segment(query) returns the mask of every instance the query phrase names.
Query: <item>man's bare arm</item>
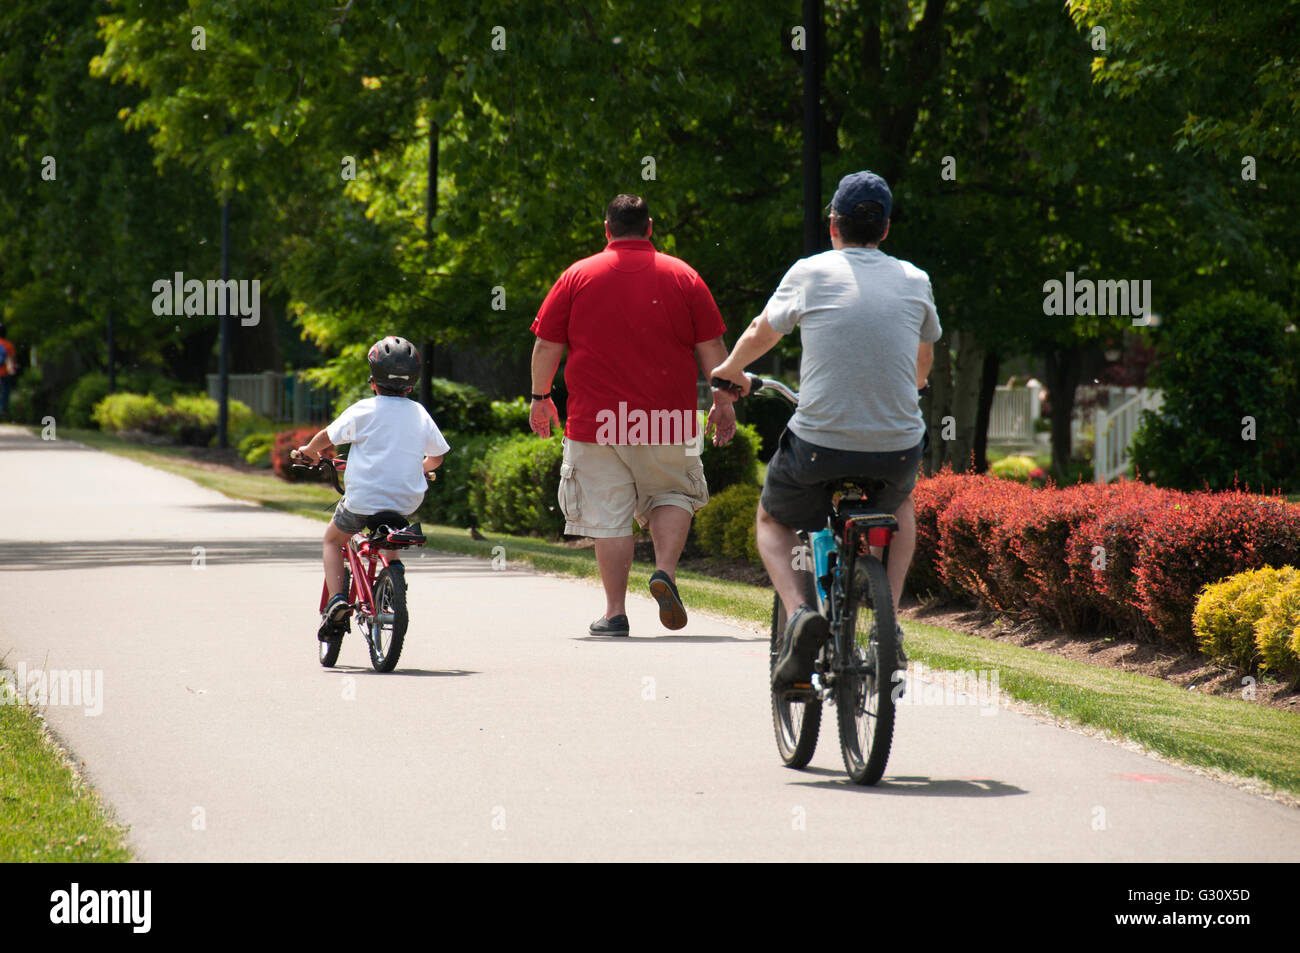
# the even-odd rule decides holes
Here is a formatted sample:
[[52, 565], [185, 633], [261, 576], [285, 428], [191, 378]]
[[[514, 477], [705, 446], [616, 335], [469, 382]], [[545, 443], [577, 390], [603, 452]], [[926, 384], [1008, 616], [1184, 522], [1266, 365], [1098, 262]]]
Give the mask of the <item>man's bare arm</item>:
[[[733, 399], [724, 392], [713, 391], [713, 405], [709, 412], [706, 424], [706, 431], [712, 434], [715, 445], [725, 445], [735, 436], [736, 426]], [[700, 369], [707, 382], [713, 369], [725, 360], [727, 352], [724, 340], [720, 337], [698, 343], [695, 350]]]
[[919, 345], [917, 359], [917, 390], [924, 388], [929, 374], [932, 368], [934, 359], [934, 344], [923, 342]]
[[[531, 378], [532, 394], [550, 394], [553, 380], [566, 351], [566, 345], [536, 337], [531, 363]], [[530, 405], [529, 424], [533, 432], [543, 437], [549, 437], [553, 425], [559, 425], [558, 412], [552, 400], [548, 398], [540, 401], [534, 399]]]
[[770, 350], [783, 336], [771, 326], [764, 311], [754, 319], [746, 330], [737, 341], [728, 357], [708, 373], [709, 377], [716, 376], [729, 380], [741, 386], [743, 394], [748, 392], [748, 380], [745, 375], [745, 368]]

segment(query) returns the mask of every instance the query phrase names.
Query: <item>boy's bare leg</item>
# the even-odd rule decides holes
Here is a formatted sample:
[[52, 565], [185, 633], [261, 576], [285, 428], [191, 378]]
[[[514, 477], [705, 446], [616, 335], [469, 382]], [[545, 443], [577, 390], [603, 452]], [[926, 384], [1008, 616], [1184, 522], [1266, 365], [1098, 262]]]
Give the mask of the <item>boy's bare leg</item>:
[[628, 582], [634, 551], [634, 537], [630, 534], [622, 537], [596, 539], [595, 546], [598, 567], [607, 602], [605, 618], [612, 618], [626, 614], [625, 603]]
[[350, 536], [330, 522], [325, 532], [322, 549], [325, 575], [328, 592], [331, 598], [342, 591], [345, 563], [342, 547], [346, 545]]

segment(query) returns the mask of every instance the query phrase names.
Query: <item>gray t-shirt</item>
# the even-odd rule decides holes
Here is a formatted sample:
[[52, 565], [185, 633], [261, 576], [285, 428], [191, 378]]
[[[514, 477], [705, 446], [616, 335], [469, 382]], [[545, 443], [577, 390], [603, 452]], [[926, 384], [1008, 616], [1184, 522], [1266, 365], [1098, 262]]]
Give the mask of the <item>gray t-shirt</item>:
[[880, 452], [909, 449], [921, 441], [925, 428], [917, 397], [916, 366], [919, 343], [934, 343], [942, 334], [928, 275], [908, 262], [896, 259], [877, 249], [852, 247], [824, 252], [798, 261], [789, 269], [765, 309], [770, 325], [783, 335], [801, 326], [800, 404], [788, 427], [797, 435], [811, 443], [833, 449]]

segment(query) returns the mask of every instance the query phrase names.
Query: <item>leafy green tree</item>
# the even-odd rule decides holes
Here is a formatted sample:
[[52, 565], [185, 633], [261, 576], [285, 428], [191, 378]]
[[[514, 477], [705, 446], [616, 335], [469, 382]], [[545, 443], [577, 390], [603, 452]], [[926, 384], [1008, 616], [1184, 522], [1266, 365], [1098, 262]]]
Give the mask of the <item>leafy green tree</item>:
[[1300, 409], [1295, 381], [1300, 377], [1300, 334], [1281, 307], [1257, 294], [1229, 294], [1188, 305], [1160, 330], [1157, 361], [1151, 381], [1163, 390], [1165, 403], [1158, 414], [1147, 413], [1134, 445], [1135, 461], [1142, 474], [1161, 485], [1185, 489], [1225, 489], [1237, 485], [1255, 490], [1300, 489]]

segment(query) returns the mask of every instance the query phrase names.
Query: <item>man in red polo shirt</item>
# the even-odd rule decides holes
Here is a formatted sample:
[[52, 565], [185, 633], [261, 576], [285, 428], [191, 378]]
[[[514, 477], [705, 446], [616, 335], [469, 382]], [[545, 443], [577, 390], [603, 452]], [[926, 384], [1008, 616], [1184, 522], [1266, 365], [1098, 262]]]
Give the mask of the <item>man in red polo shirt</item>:
[[[697, 368], [706, 373], [725, 358], [724, 323], [709, 290], [699, 275], [682, 260], [657, 252], [651, 242], [652, 224], [644, 199], [623, 193], [610, 202], [605, 215], [606, 249], [569, 267], [551, 289], [530, 329], [537, 337], [533, 354], [530, 426], [544, 438], [560, 420], [550, 396], [551, 383], [567, 348], [566, 382], [568, 401], [559, 501], [566, 520], [565, 533], [593, 537], [607, 609], [589, 628], [592, 635], [627, 636], [629, 628], [624, 606], [633, 554], [632, 520], [650, 529], [657, 563], [649, 585], [665, 628], [681, 629], [688, 621], [675, 584], [675, 570], [695, 512], [709, 500], [701, 458], [697, 413]], [[726, 444], [735, 434], [734, 409], [728, 399], [715, 400], [707, 421], [716, 445]]]

